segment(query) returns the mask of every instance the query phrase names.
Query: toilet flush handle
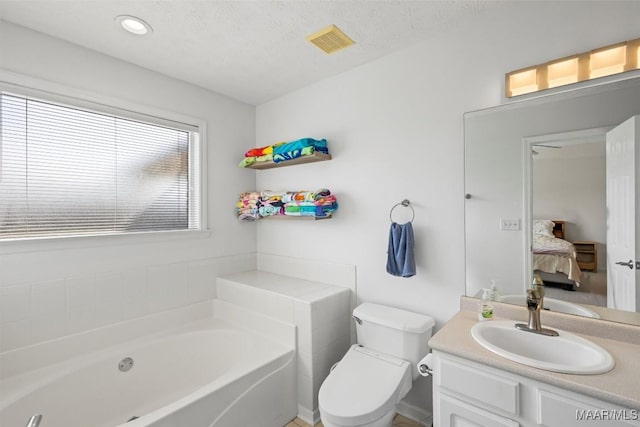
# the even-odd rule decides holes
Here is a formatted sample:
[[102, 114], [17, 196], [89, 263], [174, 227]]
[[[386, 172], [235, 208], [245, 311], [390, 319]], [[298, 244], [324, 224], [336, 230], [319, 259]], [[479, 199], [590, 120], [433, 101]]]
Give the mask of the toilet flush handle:
[[352, 315], [352, 318], [360, 325], [362, 325], [362, 321], [361, 319], [354, 315]]

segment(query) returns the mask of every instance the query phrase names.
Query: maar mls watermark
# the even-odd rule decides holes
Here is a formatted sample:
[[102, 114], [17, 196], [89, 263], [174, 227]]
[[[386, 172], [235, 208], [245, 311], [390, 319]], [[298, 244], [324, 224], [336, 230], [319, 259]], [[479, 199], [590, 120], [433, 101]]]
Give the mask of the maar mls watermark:
[[626, 409], [578, 409], [576, 412], [576, 420], [581, 421], [621, 421], [640, 420], [640, 411], [633, 409], [630, 410]]

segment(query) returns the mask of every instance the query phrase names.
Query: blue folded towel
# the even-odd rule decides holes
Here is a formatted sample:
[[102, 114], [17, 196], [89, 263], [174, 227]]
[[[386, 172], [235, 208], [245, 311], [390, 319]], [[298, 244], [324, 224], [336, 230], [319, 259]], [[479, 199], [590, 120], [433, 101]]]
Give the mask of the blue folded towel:
[[391, 223], [389, 234], [388, 255], [386, 270], [387, 272], [395, 276], [404, 277], [410, 277], [415, 275], [416, 271], [414, 253], [414, 236], [411, 221], [404, 224]]

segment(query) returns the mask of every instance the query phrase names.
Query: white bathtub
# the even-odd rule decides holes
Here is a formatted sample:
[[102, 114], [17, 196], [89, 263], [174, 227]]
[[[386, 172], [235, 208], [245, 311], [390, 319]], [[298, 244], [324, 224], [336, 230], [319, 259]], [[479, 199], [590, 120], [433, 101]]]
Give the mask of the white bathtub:
[[[4, 427], [23, 427], [33, 414], [43, 414], [40, 427], [170, 427], [249, 427], [281, 427], [295, 415], [295, 349], [258, 335], [236, 328], [218, 319], [211, 318], [193, 323], [174, 332], [128, 342], [8, 378], [0, 382], [0, 425]], [[133, 367], [127, 372], [120, 371], [119, 363], [125, 356], [134, 359]], [[129, 422], [132, 417], [140, 417]]]

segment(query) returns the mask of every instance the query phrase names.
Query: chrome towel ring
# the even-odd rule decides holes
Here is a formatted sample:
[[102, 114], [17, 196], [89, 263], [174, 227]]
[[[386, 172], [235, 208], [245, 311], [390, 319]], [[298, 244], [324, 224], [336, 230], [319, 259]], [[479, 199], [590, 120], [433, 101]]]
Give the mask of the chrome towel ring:
[[400, 202], [395, 204], [391, 209], [389, 215], [390, 220], [392, 223], [394, 222], [392, 218], [393, 211], [398, 207], [400, 206], [407, 207], [411, 209], [411, 213], [412, 215], [410, 220], [408, 221], [412, 223], [415, 218], [415, 211], [410, 202], [408, 199], [405, 199]]

